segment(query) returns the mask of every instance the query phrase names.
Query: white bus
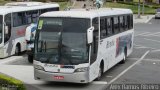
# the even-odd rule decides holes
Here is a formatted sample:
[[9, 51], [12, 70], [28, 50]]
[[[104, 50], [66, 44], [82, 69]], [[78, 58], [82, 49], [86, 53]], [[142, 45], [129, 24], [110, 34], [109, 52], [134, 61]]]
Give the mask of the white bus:
[[10, 56], [15, 54], [19, 54], [21, 51], [25, 51], [26, 49], [26, 42], [24, 37], [25, 35], [25, 31], [27, 26], [32, 23], [38, 22], [38, 19], [39, 15], [45, 12], [50, 11], [55, 11], [59, 10], [59, 5], [55, 3], [50, 3], [32, 2], [14, 2], [12, 3], [7, 3], [6, 5], [2, 6], [0, 6], [0, 41], [0, 58], [2, 58]]
[[131, 54], [133, 47], [133, 38], [134, 34], [133, 23], [133, 12], [129, 9], [122, 9], [114, 8], [110, 9], [106, 8], [102, 8], [97, 10], [80, 10], [62, 11], [50, 12], [43, 14], [40, 16], [36, 35], [35, 40], [35, 44], [34, 67], [34, 76], [36, 80], [50, 81], [65, 82], [84, 83], [88, 83], [96, 79], [100, 79], [101, 75], [115, 65], [120, 62], [124, 63], [127, 56]]

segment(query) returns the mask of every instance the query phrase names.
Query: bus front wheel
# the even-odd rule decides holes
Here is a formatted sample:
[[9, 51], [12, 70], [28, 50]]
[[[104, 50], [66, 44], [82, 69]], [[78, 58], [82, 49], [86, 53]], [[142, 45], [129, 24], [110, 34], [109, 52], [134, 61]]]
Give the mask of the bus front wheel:
[[15, 51], [15, 55], [19, 55], [20, 53], [20, 46], [18, 45], [16, 45]]
[[98, 76], [96, 80], [100, 81], [98, 80], [100, 80], [103, 73], [103, 62], [101, 62], [99, 69], [99, 71]]
[[33, 63], [33, 55], [28, 55], [28, 61], [29, 63]]

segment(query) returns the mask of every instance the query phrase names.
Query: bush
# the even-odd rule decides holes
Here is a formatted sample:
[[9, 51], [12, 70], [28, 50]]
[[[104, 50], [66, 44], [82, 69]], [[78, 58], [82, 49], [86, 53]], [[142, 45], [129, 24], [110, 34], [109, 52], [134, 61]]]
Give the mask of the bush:
[[[128, 2], [116, 2], [118, 3], [111, 2], [107, 2], [104, 4], [106, 7], [115, 8], [124, 8], [131, 9], [135, 15], [136, 14], [138, 13], [138, 4], [134, 3], [125, 4]], [[147, 6], [145, 6], [145, 12], [143, 13], [148, 14], [155, 14], [155, 9]], [[142, 7], [141, 10], [142, 12]]]
[[31, 0], [33, 1], [44, 2], [48, 1], [55, 2], [66, 2], [70, 0]]
[[2, 74], [0, 74], [0, 90], [2, 89], [3, 90], [26, 90], [22, 82], [13, 78], [7, 76]]
[[[152, 4], [147, 4], [143, 5], [146, 7], [153, 8], [155, 9], [160, 8], [160, 5], [158, 4], [150, 3]], [[126, 2], [118, 1], [118, 3], [130, 5], [137, 5], [138, 7], [138, 2]], [[140, 2], [141, 6], [143, 3], [144, 2]]]
[[70, 0], [51, 0], [49, 1], [56, 2], [68, 2]]

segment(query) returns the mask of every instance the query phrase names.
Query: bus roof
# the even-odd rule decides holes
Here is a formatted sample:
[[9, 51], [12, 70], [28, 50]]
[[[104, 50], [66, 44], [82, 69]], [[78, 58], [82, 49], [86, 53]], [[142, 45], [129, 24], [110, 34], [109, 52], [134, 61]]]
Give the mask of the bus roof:
[[81, 9], [77, 9], [66, 11], [62, 11], [48, 12], [41, 15], [40, 17], [68, 17], [83, 18], [92, 18], [100, 16], [110, 16], [120, 14], [118, 15], [123, 14], [132, 14], [132, 11], [129, 9], [114, 8], [102, 8], [98, 9], [93, 9], [89, 10]]
[[55, 3], [49, 3], [35, 2], [15, 2], [11, 3], [8, 3], [4, 6], [0, 6], [0, 12], [1, 10], [0, 15], [4, 15], [8, 13], [16, 12], [25, 11], [33, 10], [46, 8], [57, 7], [59, 7], [59, 4]]

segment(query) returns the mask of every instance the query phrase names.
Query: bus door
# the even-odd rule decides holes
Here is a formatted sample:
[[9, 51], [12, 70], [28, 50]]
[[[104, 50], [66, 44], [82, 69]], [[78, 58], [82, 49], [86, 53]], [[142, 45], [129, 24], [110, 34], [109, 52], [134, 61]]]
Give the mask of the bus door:
[[91, 45], [91, 51], [90, 49], [91, 53], [90, 63], [89, 76], [89, 80], [92, 81], [97, 77], [98, 73], [99, 70], [97, 69], [99, 68], [98, 63], [97, 57], [98, 55], [97, 56], [98, 46], [98, 30], [94, 30], [93, 35], [93, 43]]
[[98, 55], [97, 56], [98, 52], [97, 54], [98, 50], [98, 42], [99, 38], [98, 23], [98, 18], [94, 18], [92, 22], [94, 28], [93, 35], [93, 43], [92, 41], [90, 52], [91, 52], [90, 61], [90, 65], [89, 69], [90, 67], [89, 72], [89, 80], [92, 81], [97, 77], [98, 73], [99, 70], [97, 69], [99, 68], [98, 63], [97, 57]]
[[[11, 53], [13, 46], [11, 39], [10, 41], [11, 33], [11, 27], [12, 29], [11, 22], [11, 14], [7, 14], [6, 16], [5, 14], [5, 20], [4, 18], [5, 23], [4, 28], [4, 43], [7, 44], [8, 44], [8, 48], [5, 49], [7, 49], [6, 53], [9, 55], [11, 55]], [[7, 48], [7, 45], [6, 46]]]

